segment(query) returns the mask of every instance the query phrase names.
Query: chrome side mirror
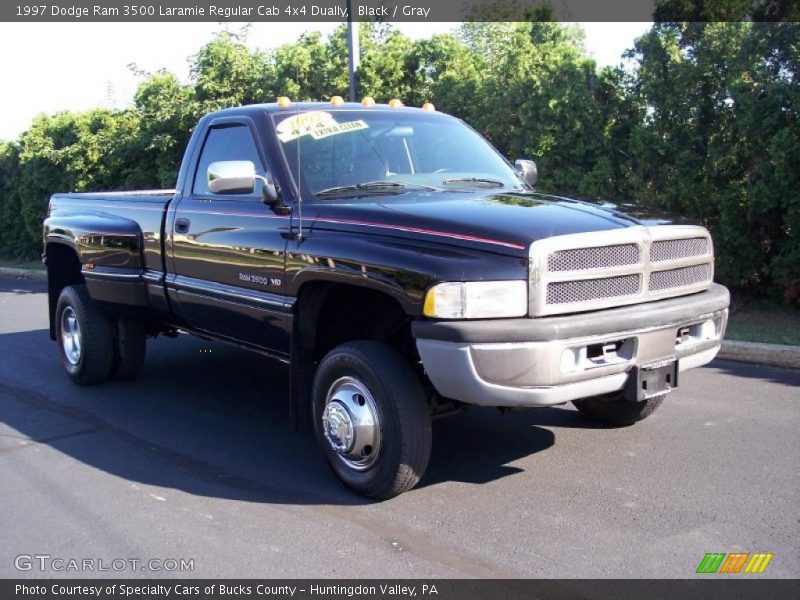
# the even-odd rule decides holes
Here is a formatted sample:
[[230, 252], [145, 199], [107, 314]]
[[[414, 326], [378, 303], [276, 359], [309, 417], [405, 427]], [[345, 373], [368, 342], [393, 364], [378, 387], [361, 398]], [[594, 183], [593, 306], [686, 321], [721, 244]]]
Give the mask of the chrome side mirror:
[[538, 178], [538, 169], [536, 164], [533, 160], [523, 159], [517, 159], [514, 164], [517, 171], [522, 178], [532, 187], [534, 187]]
[[251, 194], [255, 188], [255, 180], [263, 181], [264, 186], [263, 190], [265, 203], [273, 206], [279, 203], [279, 197], [275, 185], [262, 176], [256, 174], [256, 168], [252, 161], [242, 160], [238, 161], [219, 161], [211, 163], [207, 170], [208, 189], [215, 194]]
[[207, 172], [209, 190], [215, 194], [240, 194], [252, 193], [254, 189], [256, 176], [254, 163], [250, 161], [221, 161], [210, 163]]

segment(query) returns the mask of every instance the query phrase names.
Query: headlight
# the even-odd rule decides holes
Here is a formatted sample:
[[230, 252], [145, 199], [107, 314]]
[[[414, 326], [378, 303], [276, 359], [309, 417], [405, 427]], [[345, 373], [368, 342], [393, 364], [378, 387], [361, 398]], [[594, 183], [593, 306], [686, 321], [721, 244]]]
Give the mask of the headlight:
[[528, 311], [528, 283], [523, 280], [508, 281], [450, 282], [435, 285], [427, 292], [423, 311], [425, 316], [446, 319], [465, 319], [511, 317], [525, 316]]

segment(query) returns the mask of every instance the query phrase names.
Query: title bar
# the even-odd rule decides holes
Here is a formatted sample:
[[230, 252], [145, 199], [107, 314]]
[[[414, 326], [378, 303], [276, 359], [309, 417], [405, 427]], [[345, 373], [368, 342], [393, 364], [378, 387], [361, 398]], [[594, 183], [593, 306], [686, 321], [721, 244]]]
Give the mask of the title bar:
[[27, 22], [202, 22], [343, 22], [349, 19], [356, 21], [407, 22], [520, 21], [642, 22], [651, 21], [783, 21], [800, 20], [800, 8], [790, 0], [774, 0], [764, 3], [737, 3], [738, 9], [725, 0], [532, 0], [216, 0], [93, 0], [12, 0], [0, 4], [0, 21]]

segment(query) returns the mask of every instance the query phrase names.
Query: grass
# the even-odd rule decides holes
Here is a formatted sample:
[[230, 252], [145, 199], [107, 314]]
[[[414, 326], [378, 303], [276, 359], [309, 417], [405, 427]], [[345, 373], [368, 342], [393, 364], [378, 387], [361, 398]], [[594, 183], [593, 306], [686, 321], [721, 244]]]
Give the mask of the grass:
[[789, 345], [800, 345], [800, 307], [783, 305], [771, 300], [752, 297], [733, 291], [731, 311], [726, 335], [726, 339], [744, 341]]
[[0, 267], [6, 267], [24, 269], [28, 269], [41, 270], [45, 268], [40, 259], [28, 260], [14, 259], [4, 258], [0, 258]]

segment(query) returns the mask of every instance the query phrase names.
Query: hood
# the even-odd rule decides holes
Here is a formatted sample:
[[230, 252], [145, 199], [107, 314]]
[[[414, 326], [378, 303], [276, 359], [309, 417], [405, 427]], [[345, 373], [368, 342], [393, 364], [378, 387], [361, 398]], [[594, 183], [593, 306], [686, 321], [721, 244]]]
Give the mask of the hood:
[[345, 231], [369, 231], [376, 234], [400, 237], [423, 238], [442, 243], [478, 245], [492, 251], [517, 255], [526, 254], [531, 243], [544, 238], [561, 235], [617, 229], [637, 225], [652, 226], [686, 222], [640, 206], [624, 206], [608, 203], [596, 203], [535, 192], [505, 193], [461, 192], [408, 192], [391, 196], [370, 196], [356, 199], [330, 200], [305, 205], [304, 227]]

